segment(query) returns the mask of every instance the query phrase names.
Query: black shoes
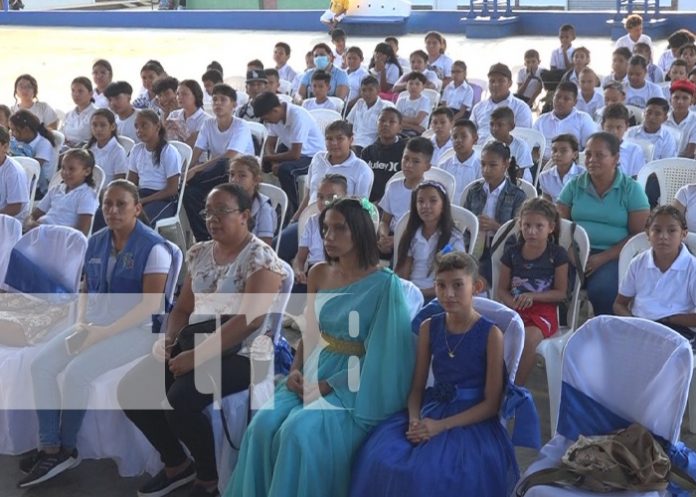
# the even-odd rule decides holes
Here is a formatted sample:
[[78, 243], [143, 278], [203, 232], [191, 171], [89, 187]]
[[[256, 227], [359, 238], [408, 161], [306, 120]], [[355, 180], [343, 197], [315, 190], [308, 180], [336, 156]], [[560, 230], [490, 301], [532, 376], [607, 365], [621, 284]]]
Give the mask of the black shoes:
[[53, 478], [66, 470], [76, 467], [81, 462], [76, 448], [69, 452], [61, 447], [60, 451], [54, 454], [48, 454], [42, 451], [30, 455], [20, 461], [20, 469], [28, 474], [18, 482], [18, 487], [24, 488], [36, 485]]
[[193, 481], [196, 477], [193, 462], [188, 467], [179, 474], [171, 478], [167, 477], [165, 470], [163, 469], [140, 488], [138, 492], [138, 497], [163, 497], [176, 489], [185, 485]]

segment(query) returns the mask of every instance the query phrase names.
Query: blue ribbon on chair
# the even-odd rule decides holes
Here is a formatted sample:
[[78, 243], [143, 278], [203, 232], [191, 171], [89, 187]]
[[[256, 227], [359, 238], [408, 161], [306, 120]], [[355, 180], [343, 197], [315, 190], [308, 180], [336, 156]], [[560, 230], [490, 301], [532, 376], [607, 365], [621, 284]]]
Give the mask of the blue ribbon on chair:
[[[616, 430], [628, 427], [632, 423], [616, 414], [582, 392], [565, 382], [562, 382], [561, 402], [557, 429], [558, 433], [571, 440], [577, 440], [579, 435], [591, 436], [604, 435]], [[696, 453], [681, 442], [673, 444], [663, 438], [653, 434], [663, 447], [673, 465], [685, 471], [692, 477], [696, 478]], [[674, 497], [685, 497], [691, 494], [670, 483], [668, 489]]]
[[29, 258], [18, 250], [12, 249], [5, 279], [5, 283], [13, 289], [18, 292], [29, 294], [42, 294], [43, 299], [53, 303], [57, 303], [70, 301], [73, 296], [70, 291], [61, 283], [55, 280]]
[[511, 439], [515, 446], [519, 446], [539, 449], [541, 445], [540, 421], [531, 393], [525, 388], [518, 386], [511, 382], [508, 382], [506, 393], [501, 410], [501, 416], [506, 421], [514, 417], [515, 421]]

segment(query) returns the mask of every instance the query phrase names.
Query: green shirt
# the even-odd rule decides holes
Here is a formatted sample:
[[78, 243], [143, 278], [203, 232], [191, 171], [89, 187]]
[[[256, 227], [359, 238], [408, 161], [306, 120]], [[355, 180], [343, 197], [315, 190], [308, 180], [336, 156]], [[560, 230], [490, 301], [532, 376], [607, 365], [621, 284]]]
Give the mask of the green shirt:
[[590, 174], [586, 172], [572, 179], [563, 189], [558, 198], [558, 203], [570, 207], [570, 218], [584, 228], [588, 235], [592, 249], [605, 250], [615, 245], [629, 235], [628, 224], [628, 216], [630, 212], [645, 210], [649, 210], [649, 204], [646, 194], [637, 182], [624, 174], [617, 168], [615, 178], [609, 190], [600, 198], [590, 180]]

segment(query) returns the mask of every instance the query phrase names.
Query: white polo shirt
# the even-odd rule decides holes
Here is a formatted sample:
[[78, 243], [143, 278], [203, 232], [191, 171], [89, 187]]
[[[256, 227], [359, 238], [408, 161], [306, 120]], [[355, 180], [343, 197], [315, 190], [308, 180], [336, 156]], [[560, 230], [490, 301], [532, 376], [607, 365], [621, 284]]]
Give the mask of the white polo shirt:
[[127, 118], [123, 120], [117, 115], [115, 117], [117, 128], [118, 134], [132, 139], [139, 144], [140, 140], [137, 136], [135, 125], [135, 121], [139, 110], [134, 108], [134, 112]]
[[359, 68], [352, 72], [346, 71], [348, 78], [349, 93], [347, 99], [349, 102], [356, 99], [360, 97], [360, 89], [361, 83], [364, 78], [370, 74], [362, 65]]
[[149, 151], [144, 143], [139, 143], [134, 146], [128, 158], [129, 171], [132, 171], [138, 174], [138, 189], [149, 189], [158, 191], [163, 190], [166, 186], [168, 179], [181, 173], [182, 160], [177, 150], [172, 146], [168, 144], [162, 150], [159, 163], [155, 165], [154, 151]]
[[454, 82], [450, 82], [443, 90], [442, 101], [449, 108], [460, 110], [464, 105], [469, 109], [471, 109], [473, 105], [474, 92], [472, 87], [464, 80], [459, 86], [455, 86]]
[[411, 195], [413, 191], [405, 186], [405, 179], [401, 179], [388, 184], [384, 194], [378, 205], [382, 208], [384, 212], [392, 215], [390, 226], [390, 230], [393, 231], [399, 219], [410, 210]]
[[376, 141], [378, 134], [378, 119], [379, 115], [384, 108], [393, 107], [391, 102], [378, 98], [372, 106], [368, 107], [364, 99], [360, 98], [353, 107], [345, 119], [353, 125], [354, 138], [352, 142], [356, 145], [364, 148], [370, 145]]
[[[513, 136], [512, 141], [508, 146], [510, 149], [511, 157], [515, 158], [517, 165], [523, 171], [523, 179], [529, 182], [533, 182], [530, 168], [534, 165], [531, 150], [526, 142]], [[491, 135], [485, 144], [496, 140]]]
[[631, 311], [634, 316], [652, 320], [658, 320], [668, 316], [685, 313], [693, 313], [696, 309], [696, 258], [690, 254], [687, 248], [683, 244], [679, 254], [668, 270], [663, 273], [655, 264], [652, 250], [647, 250], [635, 257], [631, 262], [625, 277], [619, 287], [619, 294], [634, 298]]
[[331, 164], [329, 161], [329, 156], [328, 152], [319, 152], [313, 157], [308, 170], [308, 175], [307, 186], [310, 192], [309, 201], [310, 204], [316, 201], [318, 189], [323, 178], [328, 174], [338, 174], [344, 176], [347, 180], [347, 194], [350, 195], [364, 197], [369, 197], [374, 177], [372, 169], [352, 152], [344, 162], [337, 164]]
[[631, 138], [648, 141], [654, 145], [652, 160], [655, 160], [675, 157], [678, 155], [677, 144], [671, 132], [663, 126], [655, 133], [648, 133], [641, 124], [627, 129], [626, 137]]
[[572, 66], [572, 56], [574, 51], [574, 47], [570, 46], [567, 50], [567, 57], [570, 65], [566, 66], [565, 60], [563, 54], [562, 48], [560, 46], [552, 51], [550, 65], [553, 68], [567, 70]]
[[629, 84], [625, 84], [624, 86], [626, 94], [625, 105], [633, 105], [642, 109], [646, 108], [647, 102], [650, 98], [664, 98], [664, 94], [661, 88], [656, 84], [650, 81], [646, 80], [644, 86], [641, 88], [634, 88]]
[[685, 130], [689, 130], [696, 122], [696, 113], [690, 110], [685, 118], [681, 122], [677, 123], [674, 118], [672, 110], [669, 110], [668, 117], [664, 124], [678, 130], [682, 136], [684, 134]]
[[301, 156], [313, 156], [317, 153], [326, 150], [324, 136], [315, 120], [307, 110], [299, 106], [289, 103], [282, 103], [286, 110], [286, 117], [284, 122], [282, 121], [275, 124], [265, 123], [271, 137], [277, 137], [279, 142], [283, 144], [290, 150], [293, 144], [298, 143], [302, 144]]
[[585, 112], [593, 119], [598, 109], [604, 106], [604, 97], [602, 92], [599, 88], [595, 88], [593, 95], [589, 101], [586, 101], [582, 95], [582, 94], [579, 90], [577, 101], [575, 108], [578, 111]]
[[[416, 231], [410, 245], [407, 255], [413, 258], [413, 263], [410, 277], [410, 281], [415, 284], [418, 288], [423, 289], [433, 288], [435, 275], [433, 263], [440, 235], [439, 229], [427, 239], [423, 234], [421, 225]], [[465, 251], [463, 235], [458, 229], [454, 229], [448, 242], [455, 251]], [[399, 247], [394, 247], [397, 252]]]
[[291, 82], [294, 80], [298, 73], [287, 63], [280, 68], [276, 68], [279, 74], [279, 79], [285, 80]]
[[[543, 89], [543, 83], [541, 77], [542, 68], [538, 67], [529, 83], [528, 84], [523, 95], [528, 98], [534, 95], [537, 91]], [[529, 74], [525, 66], [518, 71], [517, 80], [518, 89], [523, 85], [529, 76]]]
[[685, 215], [689, 232], [696, 232], [696, 184], [689, 184], [681, 187], [677, 192], [675, 196], [676, 200], [685, 207]]
[[103, 148], [100, 148], [96, 142], [89, 148], [95, 158], [95, 163], [103, 169], [105, 174], [104, 181], [105, 186], [112, 181], [115, 175], [120, 174], [127, 175], [128, 170], [127, 155], [124, 149], [115, 137], [112, 137]]
[[431, 160], [431, 164], [435, 165], [435, 164], [439, 163], [441, 157], [444, 153], [453, 148], [453, 144], [451, 138], [448, 139], [442, 147], [437, 146], [437, 138], [433, 135], [430, 140], [433, 145], [434, 149], [433, 155]]
[[92, 135], [90, 121], [92, 116], [99, 108], [91, 103], [87, 107], [80, 112], [75, 108], [67, 113], [59, 130], [65, 135], [66, 144], [70, 146], [82, 144], [88, 142]]
[[399, 97], [396, 103], [396, 108], [401, 112], [404, 117], [415, 118], [421, 112], [425, 112], [426, 116], [419, 122], [420, 126], [427, 129], [430, 115], [432, 109], [432, 105], [429, 98], [423, 95], [416, 99], [411, 99], [408, 92], [402, 92]]
[[556, 166], [554, 166], [541, 172], [539, 176], [539, 183], [542, 193], [549, 195], [554, 203], [555, 203], [564, 186], [577, 176], [585, 172], [585, 168], [575, 163], [573, 163], [568, 171], [562, 179], [560, 176]]
[[310, 266], [320, 262], [324, 262], [325, 259], [323, 241], [320, 233], [319, 220], [320, 214], [318, 213], [313, 215], [309, 218], [299, 239], [299, 247], [304, 247], [308, 248], [308, 253], [307, 262]]
[[495, 214], [498, 201], [500, 195], [508, 180], [505, 178], [495, 190], [491, 191], [490, 186], [485, 180], [483, 183], [483, 189], [487, 196], [485, 206], [482, 214], [492, 219], [495, 219]]
[[251, 216], [254, 220], [254, 225], [253, 234], [260, 238], [272, 238], [275, 234], [277, 226], [277, 213], [270, 202], [269, 197], [258, 192], [252, 201], [251, 212]]
[[62, 183], [49, 189], [48, 194], [38, 203], [37, 208], [46, 214], [39, 218], [39, 221], [45, 224], [60, 225], [76, 228], [79, 215], [94, 215], [98, 206], [98, 202], [96, 193], [90, 186], [85, 183], [67, 193], [65, 184]]
[[101, 93], [95, 88], [92, 93], [92, 97], [94, 101], [94, 105], [98, 108], [109, 108], [108, 98], [102, 93]]
[[645, 164], [645, 158], [641, 147], [634, 143], [624, 140], [622, 140], [620, 147], [619, 166], [625, 175], [633, 177], [637, 176], [640, 170]]
[[314, 96], [310, 98], [306, 99], [302, 102], [302, 107], [307, 110], [322, 109], [327, 109], [335, 111], [340, 113], [341, 111], [340, 107], [330, 99], [328, 98], [323, 102], [318, 102]]
[[0, 166], [0, 210], [5, 208], [9, 204], [21, 203], [22, 205], [19, 213], [15, 216], [18, 220], [23, 221], [29, 212], [29, 197], [28, 180], [24, 168], [8, 156], [6, 156], [3, 162]]
[[489, 99], [478, 102], [474, 107], [471, 114], [471, 118], [477, 127], [479, 140], [482, 142], [490, 136], [490, 116], [493, 111], [500, 107], [508, 107], [513, 111], [515, 118], [515, 126], [520, 127], [532, 127], [532, 116], [530, 107], [526, 103], [510, 94], [506, 98], [496, 103]]
[[[207, 152], [208, 159], [224, 155], [229, 149], [240, 154], [247, 154], [254, 155], [254, 146], [251, 131], [246, 121], [240, 118], [234, 117], [229, 128], [223, 131], [219, 129], [217, 120], [214, 118], [208, 118], [203, 124], [196, 140], [195, 147]], [[206, 162], [206, 158], [203, 153], [199, 162]]]
[[565, 118], [559, 118], [553, 111], [541, 115], [534, 123], [533, 128], [541, 132], [546, 137], [546, 148], [543, 155], [546, 160], [551, 156], [552, 143], [552, 139], [561, 134], [569, 133], [576, 137], [580, 145], [581, 150], [583, 149], [589, 136], [598, 130], [597, 125], [587, 113], [573, 109]]
[[456, 154], [443, 163], [436, 166], [452, 174], [455, 178], [455, 192], [454, 197], [451, 202], [461, 206], [461, 197], [465, 187], [470, 183], [482, 177], [479, 153], [474, 150], [469, 158], [461, 162]]

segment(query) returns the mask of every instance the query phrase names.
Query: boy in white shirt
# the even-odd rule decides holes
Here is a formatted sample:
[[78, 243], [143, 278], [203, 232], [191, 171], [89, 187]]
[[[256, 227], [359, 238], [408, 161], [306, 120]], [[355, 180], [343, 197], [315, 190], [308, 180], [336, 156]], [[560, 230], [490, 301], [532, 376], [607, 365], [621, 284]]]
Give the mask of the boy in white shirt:
[[399, 93], [406, 90], [407, 84], [407, 76], [412, 72], [418, 72], [424, 74], [427, 79], [425, 86], [427, 88], [440, 90], [442, 86], [442, 82], [438, 77], [436, 72], [427, 68], [428, 56], [423, 50], [416, 50], [410, 54], [410, 71], [404, 71], [403, 74], [394, 85], [391, 91], [395, 93]]
[[0, 126], [0, 214], [16, 217], [22, 223], [29, 209], [29, 198], [28, 181], [24, 169], [7, 155], [9, 150], [10, 140], [10, 135], [6, 128]]
[[625, 20], [624, 24], [627, 34], [619, 38], [616, 42], [615, 46], [616, 48], [625, 47], [632, 51], [635, 44], [639, 42], [646, 43], [652, 46], [652, 42], [651, 38], [643, 33], [643, 20], [641, 16], [637, 14], [630, 14]]
[[403, 179], [388, 183], [383, 197], [378, 206], [384, 211], [380, 221], [378, 237], [378, 246], [381, 254], [390, 255], [393, 250], [393, 231], [398, 221], [403, 215], [408, 213], [410, 207], [411, 193], [416, 186], [423, 181], [425, 172], [431, 168], [431, 161], [433, 150], [432, 143], [428, 139], [421, 137], [410, 138], [407, 143], [402, 160], [401, 169], [404, 175]]
[[527, 143], [512, 136], [511, 132], [515, 127], [514, 113], [509, 107], [501, 107], [494, 110], [491, 115], [490, 126], [491, 136], [488, 141], [499, 141], [507, 145], [510, 149], [511, 157], [514, 157], [519, 168], [518, 174], [522, 174], [522, 178], [529, 182], [533, 182], [531, 172], [531, 168], [534, 164], [530, 148]]
[[518, 88], [515, 96], [528, 103], [530, 107], [533, 107], [535, 101], [543, 89], [543, 83], [541, 77], [540, 57], [537, 50], [532, 49], [525, 51], [524, 58], [524, 66], [518, 73], [517, 82]]
[[358, 154], [366, 147], [373, 143], [377, 138], [377, 124], [379, 115], [384, 108], [389, 107], [394, 107], [392, 103], [382, 99], [379, 96], [379, 83], [374, 76], [367, 76], [362, 81], [360, 87], [360, 93], [361, 97], [355, 104], [347, 116], [346, 120], [353, 125], [354, 138], [353, 143], [353, 147], [357, 154]]
[[358, 47], [349, 47], [346, 53], [346, 59], [347, 67], [346, 71], [348, 79], [349, 89], [349, 93], [347, 99], [347, 106], [350, 110], [355, 103], [360, 98], [361, 86], [362, 81], [370, 75], [369, 71], [362, 66], [364, 59], [363, 51]]
[[451, 110], [445, 107], [439, 107], [432, 113], [431, 124], [431, 129], [435, 134], [430, 138], [434, 148], [433, 155], [431, 161], [432, 165], [437, 165], [440, 161], [441, 156], [453, 148], [451, 137], [451, 133], [453, 121], [453, 114]]
[[455, 121], [462, 118], [468, 118], [471, 112], [473, 105], [474, 93], [473, 88], [466, 82], [467, 71], [467, 67], [464, 61], [458, 60], [453, 62], [451, 71], [452, 81], [444, 88], [442, 97], [441, 104], [451, 109], [454, 114], [453, 119]]
[[288, 63], [291, 53], [291, 48], [286, 42], [279, 42], [274, 45], [273, 57], [275, 64], [275, 69], [278, 71], [280, 79], [291, 82], [296, 78], [297, 73]]
[[417, 72], [411, 72], [407, 78], [407, 92], [401, 94], [396, 104], [397, 109], [403, 114], [403, 133], [409, 136], [417, 136], [423, 133], [427, 127], [430, 114], [432, 109], [432, 105], [429, 98], [422, 94], [428, 79], [422, 74]]
[[629, 114], [627, 108], [622, 104], [611, 104], [606, 107], [603, 114], [602, 123], [602, 130], [616, 136], [621, 142], [620, 151], [619, 166], [624, 174], [635, 178], [638, 174], [640, 170], [645, 164], [645, 158], [641, 147], [635, 143], [624, 140], [624, 136], [629, 126]]
[[462, 205], [461, 197], [465, 187], [470, 183], [482, 177], [479, 153], [473, 149], [478, 140], [476, 127], [472, 121], [463, 119], [455, 121], [452, 130], [452, 142], [455, 155], [444, 162], [434, 165], [454, 175], [455, 181], [455, 190], [454, 197], [450, 200], [457, 205]]
[[313, 92], [314, 97], [306, 99], [302, 102], [302, 107], [308, 110], [321, 109], [329, 109], [340, 113], [339, 107], [328, 97], [331, 79], [331, 74], [323, 71], [316, 70], [313, 74], [311, 80], [312, 94]]
[[543, 196], [549, 200], [555, 203], [563, 188], [567, 184], [575, 177], [583, 173], [586, 170], [582, 166], [577, 164], [579, 149], [579, 144], [575, 135], [567, 133], [561, 134], [553, 138], [551, 146], [552, 149], [551, 158], [553, 165], [540, 172], [538, 182]]
[[345, 70], [347, 66], [345, 58], [346, 54], [346, 34], [344, 30], [338, 28], [331, 31], [331, 41], [334, 46], [333, 55], [334, 53], [334, 61], [333, 63], [335, 66]]
[[648, 100], [644, 114], [644, 120], [642, 125], [634, 126], [628, 129], [626, 136], [629, 138], [648, 141], [654, 145], [652, 160], [656, 160], [675, 157], [677, 156], [677, 144], [672, 133], [662, 125], [666, 122], [669, 109], [669, 104], [664, 98], [655, 97]]
[[577, 110], [587, 113], [593, 120], [597, 110], [604, 106], [604, 97], [601, 88], [597, 87], [598, 78], [595, 72], [591, 68], [587, 67], [581, 71], [579, 78], [579, 86], [580, 90], [577, 96], [577, 100], [575, 106]]
[[131, 85], [123, 80], [118, 82], [110, 83], [104, 91], [104, 96], [109, 100], [109, 108], [115, 113], [118, 134], [133, 139], [136, 143], [140, 142], [135, 129], [135, 121], [138, 111], [131, 105], [131, 98], [133, 90]]
[[572, 55], [574, 50], [572, 44], [576, 37], [575, 29], [573, 25], [569, 24], [565, 24], [560, 27], [559, 32], [560, 47], [553, 50], [551, 57], [550, 66], [552, 70], [567, 70], [571, 68], [572, 64]]

